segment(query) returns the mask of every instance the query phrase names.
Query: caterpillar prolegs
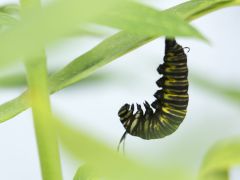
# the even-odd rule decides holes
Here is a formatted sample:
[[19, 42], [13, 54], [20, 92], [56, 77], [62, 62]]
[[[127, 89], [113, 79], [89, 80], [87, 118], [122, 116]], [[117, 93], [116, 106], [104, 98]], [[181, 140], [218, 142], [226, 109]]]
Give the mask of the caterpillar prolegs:
[[164, 63], [160, 65], [157, 69], [159, 74], [163, 75], [156, 83], [160, 89], [153, 96], [157, 99], [150, 105], [148, 102], [144, 101], [145, 113], [141, 106], [137, 103], [137, 110], [134, 114], [134, 105], [124, 104], [120, 109], [118, 113], [121, 122], [126, 130], [120, 141], [120, 143], [124, 140], [127, 134], [130, 134], [145, 139], [155, 139], [162, 138], [175, 132], [186, 116], [186, 112], [188, 104], [189, 97], [188, 96], [188, 76], [187, 57], [184, 51], [184, 48], [178, 44], [175, 39], [165, 39], [165, 50]]

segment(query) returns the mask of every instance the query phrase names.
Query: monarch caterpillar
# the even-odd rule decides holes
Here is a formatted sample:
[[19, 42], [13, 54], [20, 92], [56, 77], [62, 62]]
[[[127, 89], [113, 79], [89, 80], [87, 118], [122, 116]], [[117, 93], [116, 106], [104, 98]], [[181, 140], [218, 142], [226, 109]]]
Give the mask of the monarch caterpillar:
[[179, 126], [184, 119], [186, 115], [186, 111], [188, 104], [189, 97], [188, 96], [188, 76], [187, 57], [184, 51], [184, 48], [178, 44], [175, 39], [165, 39], [165, 50], [164, 63], [160, 65], [157, 69], [158, 73], [163, 75], [156, 83], [161, 89], [157, 91], [154, 95], [156, 99], [151, 105], [146, 101], [144, 102], [145, 112], [143, 111], [141, 106], [137, 103], [137, 111], [138, 112], [134, 113], [134, 105], [125, 104], [121, 107], [118, 113], [121, 122], [126, 130], [121, 139], [119, 145], [125, 139], [127, 134], [140, 137], [140, 138], [149, 140], [150, 139], [155, 139], [162, 138], [171, 134], [176, 131]]

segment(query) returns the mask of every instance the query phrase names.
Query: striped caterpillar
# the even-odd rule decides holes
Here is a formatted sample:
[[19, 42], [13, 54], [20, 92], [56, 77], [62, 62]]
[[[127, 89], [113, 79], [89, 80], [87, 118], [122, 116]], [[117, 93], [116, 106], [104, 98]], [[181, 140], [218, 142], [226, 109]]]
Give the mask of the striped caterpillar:
[[188, 76], [187, 57], [184, 51], [184, 48], [178, 44], [175, 39], [165, 39], [165, 50], [164, 63], [160, 65], [157, 69], [158, 73], [163, 75], [156, 83], [160, 89], [153, 96], [157, 99], [150, 105], [148, 102], [144, 101], [145, 113], [141, 106], [137, 103], [137, 110], [134, 114], [134, 105], [124, 104], [120, 109], [118, 113], [121, 122], [126, 130], [121, 139], [119, 145], [125, 139], [127, 134], [139, 137], [143, 139], [155, 139], [162, 138], [171, 134], [176, 131], [184, 119], [186, 115], [186, 111], [188, 104], [189, 97], [188, 96]]

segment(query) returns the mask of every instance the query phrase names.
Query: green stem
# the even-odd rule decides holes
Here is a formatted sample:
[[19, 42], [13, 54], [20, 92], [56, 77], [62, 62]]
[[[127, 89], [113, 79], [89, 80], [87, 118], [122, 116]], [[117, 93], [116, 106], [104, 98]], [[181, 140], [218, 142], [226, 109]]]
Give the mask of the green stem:
[[36, 61], [32, 61], [33, 63], [26, 63], [27, 74], [29, 86], [32, 109], [34, 122], [35, 131], [37, 142], [42, 174], [44, 180], [62, 180], [61, 170], [60, 159], [57, 141], [54, 126], [52, 120], [52, 116], [49, 95], [47, 76], [46, 63], [45, 56], [39, 56]]
[[[38, 151], [40, 160], [42, 175], [42, 180], [61, 180], [62, 176], [60, 158], [58, 145], [54, 125], [52, 119], [52, 115], [50, 101], [50, 97], [48, 83], [47, 67], [46, 60], [46, 56], [43, 50], [38, 53], [37, 57], [30, 57], [33, 58], [37, 58], [33, 61], [29, 61], [25, 64], [27, 73], [28, 85], [29, 85], [30, 101], [32, 108], [36, 138], [38, 147]], [[40, 7], [40, 0], [21, 0], [22, 9], [22, 13], [23, 19], [28, 10], [32, 7]]]

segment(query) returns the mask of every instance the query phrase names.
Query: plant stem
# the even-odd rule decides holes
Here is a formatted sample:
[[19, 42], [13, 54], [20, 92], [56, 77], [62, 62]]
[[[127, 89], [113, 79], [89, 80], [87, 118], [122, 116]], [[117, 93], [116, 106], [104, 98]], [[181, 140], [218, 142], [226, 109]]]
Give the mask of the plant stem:
[[[29, 85], [30, 101], [32, 108], [36, 138], [38, 147], [38, 151], [40, 160], [42, 176], [42, 180], [62, 180], [62, 176], [60, 158], [59, 151], [55, 129], [53, 123], [50, 101], [50, 97], [48, 83], [47, 67], [46, 60], [46, 56], [44, 50], [40, 50], [35, 57], [30, 57], [36, 59], [33, 61], [29, 61], [25, 64], [27, 73], [28, 85]], [[35, 7], [40, 9], [40, 0], [20, 0], [22, 7], [22, 13], [23, 19], [25, 14], [30, 8]]]
[[37, 141], [38, 148], [40, 161], [41, 166], [42, 176], [44, 180], [62, 180], [61, 170], [60, 159], [57, 141], [54, 127], [53, 123], [50, 103], [48, 86], [46, 64], [46, 59], [42, 52], [42, 55], [38, 56], [36, 61], [32, 61], [31, 63], [26, 63], [27, 74], [29, 86], [32, 109], [34, 121], [35, 132]]

